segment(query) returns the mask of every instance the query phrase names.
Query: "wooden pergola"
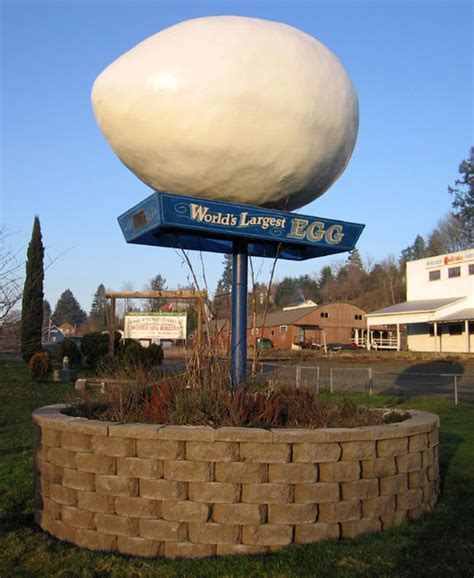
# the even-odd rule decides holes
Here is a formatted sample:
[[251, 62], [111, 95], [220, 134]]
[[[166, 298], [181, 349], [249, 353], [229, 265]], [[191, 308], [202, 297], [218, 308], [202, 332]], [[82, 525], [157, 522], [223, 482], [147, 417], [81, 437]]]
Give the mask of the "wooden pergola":
[[109, 357], [113, 357], [114, 353], [115, 314], [116, 310], [116, 299], [156, 299], [161, 298], [179, 300], [198, 300], [197, 337], [197, 344], [200, 351], [202, 339], [202, 318], [203, 308], [202, 306], [203, 300], [207, 298], [207, 291], [181, 290], [167, 291], [163, 291], [108, 291], [105, 295], [110, 301], [109, 326], [109, 344], [108, 353]]

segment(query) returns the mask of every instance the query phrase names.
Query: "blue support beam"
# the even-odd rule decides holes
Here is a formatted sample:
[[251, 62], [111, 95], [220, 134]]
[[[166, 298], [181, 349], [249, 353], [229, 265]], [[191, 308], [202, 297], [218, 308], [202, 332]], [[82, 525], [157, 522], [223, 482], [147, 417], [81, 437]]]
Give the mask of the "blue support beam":
[[232, 388], [234, 392], [246, 380], [247, 366], [247, 304], [248, 282], [248, 255], [247, 242], [240, 239], [234, 239], [233, 246], [232, 287], [232, 325], [231, 348], [231, 368]]

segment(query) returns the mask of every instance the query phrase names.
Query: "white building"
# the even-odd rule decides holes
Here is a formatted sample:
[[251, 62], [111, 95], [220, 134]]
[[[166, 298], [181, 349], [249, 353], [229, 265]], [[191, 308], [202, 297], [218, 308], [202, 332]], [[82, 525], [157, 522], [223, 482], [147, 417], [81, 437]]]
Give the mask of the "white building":
[[393, 329], [394, 338], [389, 348], [400, 350], [400, 325], [407, 325], [407, 348], [412, 351], [435, 352], [474, 352], [474, 249], [407, 262], [406, 266], [407, 288], [407, 301], [402, 303], [367, 314], [368, 348], [374, 347], [377, 331], [373, 327]]

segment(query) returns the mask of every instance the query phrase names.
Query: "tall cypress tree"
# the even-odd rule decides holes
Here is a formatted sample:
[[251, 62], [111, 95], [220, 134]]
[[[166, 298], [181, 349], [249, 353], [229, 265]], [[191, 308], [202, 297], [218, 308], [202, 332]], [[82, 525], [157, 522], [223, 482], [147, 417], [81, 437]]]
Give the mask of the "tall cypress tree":
[[42, 349], [41, 341], [41, 337], [43, 314], [43, 289], [44, 271], [43, 267], [44, 249], [42, 241], [41, 229], [39, 217], [35, 216], [31, 240], [29, 244], [27, 253], [26, 272], [22, 304], [21, 327], [21, 349], [23, 358], [27, 363], [34, 354]]

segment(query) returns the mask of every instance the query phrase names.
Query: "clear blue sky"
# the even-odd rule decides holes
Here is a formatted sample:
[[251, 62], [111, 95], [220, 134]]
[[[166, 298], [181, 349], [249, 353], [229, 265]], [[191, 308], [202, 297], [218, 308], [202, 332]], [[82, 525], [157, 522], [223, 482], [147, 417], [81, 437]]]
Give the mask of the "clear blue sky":
[[[35, 213], [40, 216], [48, 261], [54, 261], [46, 271], [45, 294], [53, 307], [63, 290], [69, 287], [87, 311], [98, 284], [117, 290], [128, 280], [139, 290], [158, 272], [166, 278], [170, 289], [187, 282], [188, 270], [174, 250], [126, 245], [115, 218], [152, 192], [117, 160], [95, 123], [90, 104], [90, 91], [95, 78], [108, 64], [144, 38], [187, 18], [225, 14], [253, 16], [284, 22], [301, 29], [322, 41], [339, 57], [355, 83], [360, 103], [360, 130], [355, 152], [345, 173], [324, 196], [303, 208], [301, 212], [367, 224], [358, 246], [363, 257], [378, 261], [391, 254], [397, 256], [419, 233], [426, 235], [452, 207], [447, 188], [455, 180], [459, 163], [466, 158], [473, 139], [473, 5], [471, 1], [297, 1], [128, 1], [40, 1], [2, 0], [1, 5], [2, 42], [1, 131], [1, 190], [0, 221], [10, 228], [12, 248], [26, 252]], [[299, 263], [279, 262], [276, 277], [318, 272], [332, 257]], [[221, 255], [206, 255], [205, 260], [209, 287], [213, 291], [222, 270]]]

